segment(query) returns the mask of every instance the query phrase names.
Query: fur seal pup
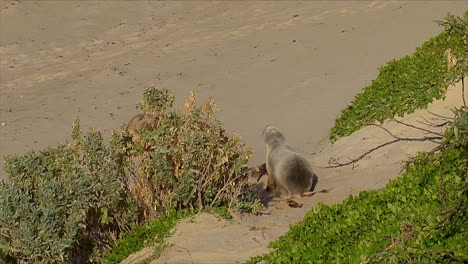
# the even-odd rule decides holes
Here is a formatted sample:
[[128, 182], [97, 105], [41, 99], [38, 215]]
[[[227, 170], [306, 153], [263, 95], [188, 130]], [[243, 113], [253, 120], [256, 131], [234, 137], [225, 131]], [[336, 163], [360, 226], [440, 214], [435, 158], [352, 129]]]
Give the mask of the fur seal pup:
[[138, 132], [138, 130], [140, 130], [145, 129], [149, 131], [153, 131], [157, 129], [159, 124], [159, 119], [156, 117], [150, 114], [138, 114], [131, 118], [128, 123], [127, 126], [128, 131], [132, 137], [133, 141], [137, 140], [140, 136]]
[[310, 164], [302, 155], [294, 151], [291, 146], [288, 145], [284, 136], [279, 129], [273, 126], [267, 126], [264, 130], [264, 137], [266, 148], [266, 169], [268, 176], [267, 191], [274, 191], [278, 187], [282, 187], [287, 191], [289, 196], [297, 197], [314, 195], [311, 191], [315, 174], [313, 172]]
[[145, 129], [149, 131], [151, 131], [155, 130], [158, 126], [158, 118], [150, 114], [137, 114], [137, 115], [130, 119], [127, 125], [128, 131], [132, 133], [133, 133], [138, 130]]

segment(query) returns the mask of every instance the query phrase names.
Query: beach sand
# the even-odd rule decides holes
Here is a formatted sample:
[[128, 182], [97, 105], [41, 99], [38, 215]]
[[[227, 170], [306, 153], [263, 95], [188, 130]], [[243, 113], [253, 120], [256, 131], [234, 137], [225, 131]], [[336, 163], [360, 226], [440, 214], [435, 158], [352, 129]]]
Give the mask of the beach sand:
[[[266, 244], [288, 231], [288, 225], [303, 218], [304, 214], [318, 202], [336, 203], [360, 190], [382, 188], [388, 180], [399, 175], [400, 163], [417, 151], [430, 149], [433, 145], [426, 143], [399, 143], [377, 151], [356, 164], [354, 170], [350, 166], [333, 169], [324, 169], [332, 157], [342, 162], [389, 138], [380, 127], [367, 127], [330, 145], [328, 141], [329, 130], [338, 114], [378, 73], [378, 69], [388, 61], [413, 53], [416, 47], [443, 30], [431, 21], [441, 19], [449, 12], [460, 16], [468, 7], [464, 1], [285, 1], [279, 2], [205, 1], [1, 1], [0, 7], [0, 178], [6, 177], [3, 169], [3, 155], [20, 154], [69, 141], [74, 117], [79, 116], [84, 129], [97, 128], [106, 136], [137, 113], [135, 105], [141, 98], [146, 85], [152, 84], [172, 91], [176, 97], [175, 108], [180, 110], [191, 89], [195, 91], [199, 103], [212, 97], [220, 109], [217, 115], [228, 131], [238, 133], [253, 150], [252, 166], [263, 163], [265, 154], [261, 132], [266, 125], [275, 125], [283, 131], [292, 146], [309, 157], [319, 177], [317, 189], [334, 188], [331, 192], [302, 199], [303, 208], [292, 208], [280, 203], [269, 207], [270, 215], [254, 216], [235, 215], [234, 220], [220, 220], [209, 214], [197, 215], [192, 222], [182, 222], [169, 242], [175, 245], [167, 249], [156, 263], [234, 263], [268, 251]], [[389, 122], [387, 127], [402, 135], [417, 136], [401, 125]], [[430, 118], [426, 112], [413, 114], [413, 118], [423, 115]]]
[[[305, 214], [320, 202], [327, 204], [339, 203], [351, 195], [358, 195], [361, 191], [383, 188], [388, 181], [399, 176], [404, 167], [404, 162], [415, 156], [419, 151], [430, 151], [438, 146], [438, 142], [424, 141], [407, 141], [403, 139], [422, 139], [426, 137], [441, 137], [446, 127], [434, 127], [435, 124], [440, 124], [447, 121], [440, 116], [453, 117], [452, 108], [462, 106], [461, 83], [449, 87], [445, 100], [439, 100], [430, 104], [428, 108], [374, 126], [368, 126], [346, 137], [341, 138], [333, 144], [326, 143], [310, 159], [318, 179], [315, 191], [328, 190], [328, 193], [318, 193], [310, 197], [300, 198], [299, 203], [303, 204], [301, 208], [291, 208], [283, 201], [276, 199], [270, 202], [262, 215], [243, 215], [233, 212], [233, 219], [226, 220], [207, 213], [202, 213], [180, 222], [176, 227], [174, 233], [166, 242], [171, 246], [164, 250], [160, 258], [150, 262], [154, 264], [165, 263], [169, 264], [184, 263], [241, 263], [252, 257], [269, 252], [268, 243], [275, 240], [288, 231], [290, 225], [302, 220]], [[149, 247], [128, 257], [123, 263], [136, 263], [155, 252], [153, 247]], [[375, 148], [377, 149], [351, 165], [332, 168], [337, 163], [346, 163]], [[265, 189], [267, 176], [263, 176], [259, 184]], [[403, 140], [384, 146], [382, 145], [397, 138]], [[465, 98], [468, 98], [468, 92], [465, 86]]]
[[[389, 60], [410, 54], [422, 43], [442, 30], [432, 20], [441, 19], [449, 12], [460, 15], [467, 7], [466, 2], [430, 1], [426, 2], [376, 1], [355, 1], [253, 2], [231, 1], [220, 2], [206, 1], [1, 1], [0, 6], [0, 124], [0, 163], [3, 168], [3, 155], [24, 153], [69, 141], [73, 119], [80, 116], [83, 129], [98, 128], [106, 136], [136, 113], [135, 105], [141, 98], [146, 85], [154, 83], [157, 87], [170, 89], [176, 96], [175, 107], [180, 110], [190, 90], [195, 90], [200, 103], [212, 96], [220, 109], [217, 115], [228, 131], [238, 133], [254, 151], [252, 165], [262, 163], [265, 153], [261, 136], [262, 129], [269, 124], [279, 126], [289, 138], [292, 145], [300, 151], [313, 153], [320, 142], [325, 141], [336, 116], [378, 73], [378, 68]], [[0, 178], [6, 174], [0, 169]]]

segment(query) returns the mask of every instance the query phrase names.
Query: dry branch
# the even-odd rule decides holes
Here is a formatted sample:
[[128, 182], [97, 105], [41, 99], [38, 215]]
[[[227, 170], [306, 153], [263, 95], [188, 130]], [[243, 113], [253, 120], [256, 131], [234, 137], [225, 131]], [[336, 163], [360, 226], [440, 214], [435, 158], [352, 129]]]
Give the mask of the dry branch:
[[397, 142], [404, 141], [428, 141], [439, 140], [443, 137], [434, 136], [433, 137], [413, 138], [400, 138], [384, 143], [373, 148], [363, 153], [363, 154], [356, 158], [351, 160], [351, 161], [344, 163], [338, 163], [337, 161], [335, 165], [326, 166], [325, 168], [336, 168], [345, 166], [353, 164], [361, 160], [368, 155], [377, 150], [388, 145], [390, 145]]
[[462, 81], [462, 98], [464, 106], [464, 107], [468, 107], [467, 106], [465, 98], [465, 93], [464, 78], [466, 76], [462, 76], [461, 83]]
[[395, 119], [392, 120], [396, 122], [399, 124], [409, 127], [426, 132], [426, 134], [432, 134], [442, 136], [444, 135], [441, 133], [435, 132], [428, 129], [427, 129], [413, 125], [405, 123]]
[[[399, 137], [395, 135], [386, 128], [385, 128], [380, 125], [373, 124], [369, 124], [369, 126], [376, 126], [382, 129], [395, 139], [390, 141], [389, 141], [372, 148], [366, 151], [362, 154], [356, 158], [350, 160], [349, 162], [341, 163], [335, 160], [332, 162], [335, 164], [324, 167], [325, 168], [336, 168], [351, 165], [353, 165], [353, 170], [355, 163], [361, 160], [368, 155], [377, 150], [386, 146], [399, 142], [403, 141], [416, 142], [429, 141], [437, 143], [436, 140], [442, 140], [443, 135], [438, 133], [430, 132], [439, 135], [437, 136], [428, 136], [420, 138]], [[419, 130], [426, 131], [430, 131], [428, 130], [404, 123], [398, 120], [397, 122]], [[331, 160], [329, 163], [330, 164]]]
[[427, 109], [425, 110], [432, 115], [433, 115], [439, 118], [446, 120], [453, 120], [453, 118], [440, 115], [432, 112]]
[[426, 118], [422, 117], [421, 118], [426, 122], [417, 121], [418, 123], [432, 127], [442, 127], [448, 124], [450, 122], [448, 121], [438, 124], [428, 121]]

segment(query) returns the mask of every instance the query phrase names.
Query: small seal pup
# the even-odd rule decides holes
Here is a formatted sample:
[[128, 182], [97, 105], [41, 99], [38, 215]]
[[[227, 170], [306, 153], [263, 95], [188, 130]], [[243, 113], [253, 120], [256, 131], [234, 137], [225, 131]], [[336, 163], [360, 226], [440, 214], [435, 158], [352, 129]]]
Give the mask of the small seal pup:
[[132, 137], [133, 141], [140, 137], [139, 136], [138, 130], [140, 130], [145, 129], [149, 131], [153, 131], [157, 129], [159, 124], [159, 119], [153, 115], [149, 114], [138, 114], [131, 118], [128, 123], [127, 126], [128, 131]]
[[289, 199], [293, 197], [298, 198], [302, 196], [309, 196], [314, 194], [311, 191], [315, 174], [313, 172], [310, 164], [302, 155], [296, 152], [288, 145], [284, 136], [279, 129], [273, 126], [267, 126], [263, 131], [266, 148], [266, 169], [268, 176], [267, 191], [274, 191], [278, 187], [284, 188], [288, 193], [288, 197], [284, 199]]
[[128, 131], [132, 133], [133, 132], [138, 130], [145, 129], [149, 131], [151, 131], [155, 130], [158, 126], [158, 118], [150, 114], [137, 114], [137, 115], [130, 119], [127, 125]]

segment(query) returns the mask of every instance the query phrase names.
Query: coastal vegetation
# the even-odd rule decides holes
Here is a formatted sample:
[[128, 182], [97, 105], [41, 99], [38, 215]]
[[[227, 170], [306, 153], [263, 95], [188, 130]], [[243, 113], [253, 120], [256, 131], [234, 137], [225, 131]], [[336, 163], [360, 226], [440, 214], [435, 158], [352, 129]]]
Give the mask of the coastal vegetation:
[[449, 14], [444, 21], [437, 21], [440, 25], [445, 26], [445, 30], [437, 36], [432, 38], [424, 43], [412, 54], [389, 62], [381, 68], [378, 77], [360, 93], [356, 95], [351, 104], [341, 111], [330, 131], [330, 140], [335, 141], [341, 137], [346, 136], [363, 127], [377, 121], [381, 123], [390, 118], [414, 112], [417, 109], [426, 108], [433, 100], [443, 98], [445, 91], [449, 85], [460, 80], [466, 74], [468, 67], [467, 56], [468, 50], [467, 46], [468, 34], [467, 30], [468, 12], [465, 12], [464, 17], [457, 17]]
[[138, 107], [144, 113], [152, 115], [158, 120], [158, 127], [153, 131], [142, 130], [132, 136], [125, 125], [113, 131], [110, 141], [106, 143], [100, 132], [94, 129], [83, 135], [78, 117], [74, 122], [72, 134], [73, 142], [21, 155], [6, 156], [5, 169], [9, 179], [0, 183], [0, 251], [4, 260], [13, 259], [30, 263], [79, 263], [94, 262], [117, 263], [133, 251], [152, 243], [161, 243], [177, 220], [191, 212], [203, 210], [225, 212], [228, 207], [244, 212], [258, 212], [262, 207], [255, 192], [249, 189], [247, 184], [248, 170], [247, 163], [251, 156], [251, 152], [237, 135], [230, 135], [225, 132], [220, 122], [214, 118], [216, 107], [213, 100], [199, 106], [195, 105], [195, 94], [191, 93], [182, 112], [171, 110], [175, 97], [167, 90], [148, 86]]
[[[468, 146], [468, 109], [465, 102], [461, 107], [453, 109], [454, 118], [450, 121], [440, 145], [430, 153], [422, 153], [406, 163], [404, 173], [399, 177], [389, 182], [384, 189], [361, 192], [358, 196], [351, 196], [339, 204], [329, 205], [320, 204], [306, 214], [303, 220], [291, 226], [287, 233], [269, 245], [273, 249], [271, 253], [251, 258], [247, 263], [427, 263], [468, 263], [468, 257]], [[378, 77], [362, 93], [357, 95], [351, 105], [342, 111], [331, 131], [330, 139], [334, 140], [347, 135], [367, 124], [376, 120], [381, 122], [396, 115], [402, 115], [424, 107], [435, 98], [442, 98], [448, 85], [460, 80], [467, 74], [468, 52], [468, 11], [463, 18], [450, 15], [438, 23], [445, 27], [445, 31], [423, 44], [413, 55], [392, 61], [382, 68]]]

